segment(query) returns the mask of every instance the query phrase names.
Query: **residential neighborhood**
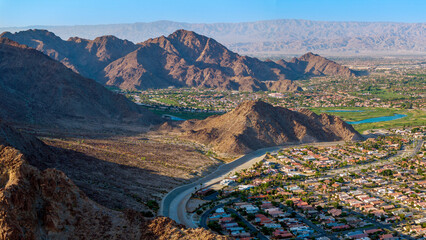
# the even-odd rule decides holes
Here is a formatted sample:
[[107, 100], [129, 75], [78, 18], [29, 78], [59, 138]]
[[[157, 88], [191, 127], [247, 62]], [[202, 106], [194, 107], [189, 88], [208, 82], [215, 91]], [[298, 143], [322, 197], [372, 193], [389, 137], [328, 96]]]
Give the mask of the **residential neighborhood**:
[[327, 108], [340, 107], [375, 108], [424, 109], [425, 99], [425, 88], [424, 83], [420, 77], [424, 76], [424, 67], [411, 69], [392, 66], [392, 72], [387, 73], [385, 78], [381, 69], [372, 69], [369, 75], [343, 81], [341, 77], [322, 76], [312, 78], [308, 81], [297, 81], [303, 91], [289, 92], [262, 91], [250, 92], [231, 90], [216, 90], [200, 88], [178, 88], [170, 87], [166, 89], [151, 89], [136, 91], [125, 91], [117, 90], [136, 102], [154, 108], [162, 108], [177, 112], [206, 111], [221, 113], [230, 111], [244, 101], [260, 99], [274, 105], [289, 108]]
[[215, 196], [212, 200], [206, 201], [198, 209], [198, 214], [194, 214], [200, 225], [220, 233], [240, 239], [404, 239], [422, 239], [426, 233], [426, 169], [425, 128], [420, 128], [388, 130], [387, 134], [376, 138], [370, 138], [364, 141], [326, 147], [314, 146], [284, 148], [278, 151], [267, 153], [263, 160], [246, 169], [234, 173], [216, 185], [198, 191], [203, 194], [192, 197], [202, 199], [209, 196]]

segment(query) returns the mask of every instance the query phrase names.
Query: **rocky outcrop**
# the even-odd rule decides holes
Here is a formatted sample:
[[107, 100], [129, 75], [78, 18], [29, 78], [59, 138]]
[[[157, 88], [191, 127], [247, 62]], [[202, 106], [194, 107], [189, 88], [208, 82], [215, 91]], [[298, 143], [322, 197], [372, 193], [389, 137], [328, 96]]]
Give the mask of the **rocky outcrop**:
[[273, 81], [265, 82], [266, 85], [268, 89], [272, 91], [283, 92], [289, 92], [302, 91], [302, 88], [293, 83], [291, 80], [281, 80], [277, 81]]
[[302, 72], [308, 76], [326, 76], [324, 75], [347, 77], [354, 77], [356, 73], [346, 67], [336, 63], [336, 62], [327, 59], [311, 52], [309, 52], [298, 58], [294, 58], [289, 61], [290, 67], [296, 71]]
[[[359, 140], [363, 138], [354, 128], [337, 117], [324, 114], [318, 115], [308, 109], [292, 110], [280, 107], [275, 107], [267, 103], [260, 101], [249, 101], [243, 103], [233, 110], [223, 115], [210, 117], [204, 120], [189, 120], [175, 126], [175, 131], [180, 131], [182, 137], [194, 140], [204, 144], [210, 147], [217, 152], [233, 155], [246, 153], [258, 149], [268, 147], [281, 145], [290, 142], [301, 143], [346, 140]], [[170, 123], [162, 127], [170, 129]]]
[[143, 125], [147, 125], [161, 121], [157, 116], [148, 111], [141, 108], [121, 95], [113, 93], [94, 81], [83, 77], [67, 68], [62, 64], [38, 51], [5, 38], [0, 38], [0, 118], [6, 121], [33, 125], [64, 126], [76, 126], [80, 122], [87, 124], [91, 124], [114, 122], [136, 122]]
[[163, 217], [152, 219], [143, 218], [142, 213], [131, 210], [126, 210], [121, 212], [108, 209], [92, 201], [62, 172], [54, 169], [41, 170], [29, 164], [27, 159], [32, 158], [39, 162], [52, 157], [48, 147], [35, 138], [23, 135], [0, 121], [0, 239], [134, 239], [228, 239], [203, 229], [187, 229], [168, 218]]

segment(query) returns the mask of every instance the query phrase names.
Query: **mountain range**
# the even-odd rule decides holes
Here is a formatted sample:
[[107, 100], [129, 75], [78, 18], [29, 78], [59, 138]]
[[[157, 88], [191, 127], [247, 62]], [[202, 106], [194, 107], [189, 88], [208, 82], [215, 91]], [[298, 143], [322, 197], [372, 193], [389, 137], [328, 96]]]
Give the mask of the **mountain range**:
[[142, 23], [94, 25], [66, 26], [35, 26], [16, 28], [0, 28], [0, 32], [7, 31], [20, 31], [32, 28], [46, 29], [65, 39], [75, 36], [79, 36], [83, 38], [92, 39], [102, 35], [112, 35], [135, 42], [141, 42], [162, 35], [166, 36], [179, 29], [187, 29], [215, 39], [222, 43], [230, 49], [241, 54], [285, 54], [300, 55], [307, 52], [312, 51], [322, 54], [333, 55], [410, 54], [424, 54], [426, 50], [426, 23], [371, 22], [352, 22], [318, 21], [295, 19], [279, 19], [263, 21], [234, 23], [188, 23], [168, 21], [162, 21]]
[[108, 90], [100, 84], [90, 79], [83, 77], [69, 69], [59, 62], [34, 49], [25, 46], [6, 38], [0, 38], [0, 118], [8, 122], [36, 125], [63, 126], [76, 126], [79, 122], [85, 125], [101, 123], [124, 122], [133, 122], [142, 125], [148, 125], [161, 122], [160, 118], [151, 112], [142, 108], [119, 94], [114, 93]]
[[338, 141], [343, 140], [347, 141], [360, 140], [363, 138], [352, 126], [346, 123], [338, 117], [325, 114], [318, 115], [311, 111], [306, 109], [291, 110], [281, 107], [275, 107], [267, 103], [260, 101], [248, 101], [241, 104], [233, 110], [225, 114], [212, 116], [203, 120], [190, 120], [176, 124], [174, 123], [165, 123], [160, 127], [160, 131], [164, 130], [168, 132], [173, 131], [180, 133], [183, 138], [190, 139], [204, 144], [219, 153], [227, 155], [238, 155], [247, 153], [262, 148], [282, 145], [289, 142], [296, 143], [303, 143], [327, 141]]
[[291, 81], [312, 76], [318, 76], [329, 75], [347, 77], [355, 76], [355, 72], [332, 61], [312, 53], [308, 53], [298, 58], [294, 58], [289, 61], [281, 60], [275, 62], [270, 60], [264, 61], [254, 58], [240, 55], [229, 50], [215, 40], [188, 30], [178, 30], [168, 36], [163, 36], [147, 40], [137, 44], [111, 36], [104, 36], [89, 40], [74, 37], [65, 41], [54, 34], [45, 30], [29, 30], [16, 33], [4, 32], [0, 36], [26, 45], [42, 52], [54, 59], [59, 61], [72, 70], [88, 78], [92, 78], [103, 84], [117, 87], [127, 90], [139, 90], [151, 88], [184, 87], [196, 87], [248, 91], [266, 90], [287, 91], [301, 90]]
[[[0, 112], [0, 118], [12, 123], [27, 125], [71, 126], [88, 125], [102, 123], [135, 123], [146, 126], [164, 122], [160, 117], [128, 100], [124, 96], [111, 92], [95, 81], [82, 76], [41, 52], [3, 37], [0, 41]], [[117, 85], [130, 84], [134, 87], [151, 84], [151, 87], [165, 87], [173, 82], [163, 83], [167, 77], [164, 71], [168, 70], [168, 75], [181, 76], [188, 86], [190, 81], [197, 86], [214, 87], [232, 87], [238, 83], [238, 90], [260, 90], [253, 88], [254, 84], [266, 84], [261, 81], [257, 81], [255, 77], [262, 78], [283, 77], [272, 82], [271, 86], [286, 81], [284, 75], [290, 76], [296, 72], [315, 75], [328, 74], [353, 75], [350, 70], [310, 52], [299, 58], [295, 58], [288, 62], [281, 60], [276, 62], [268, 61], [263, 62], [255, 58], [243, 57], [228, 50], [214, 40], [189, 31], [180, 30], [169, 36], [151, 39], [139, 45], [138, 49], [111, 63], [106, 68], [116, 69], [108, 74], [118, 74], [124, 78], [125, 73], [141, 74], [136, 82], [131, 82], [129, 78]], [[359, 137], [358, 133], [340, 119], [323, 114], [319, 116], [308, 110], [291, 111], [287, 109], [274, 107], [263, 102], [248, 102], [242, 104], [232, 111], [221, 116], [215, 116], [201, 121], [191, 120], [180, 125], [187, 137], [213, 147], [220, 151], [235, 153], [243, 153], [260, 148], [277, 145], [287, 142], [302, 141], [333, 141], [341, 139], [346, 140]], [[106, 59], [114, 55], [104, 50], [94, 55], [101, 59]], [[226, 71], [239, 72], [238, 76], [249, 75], [246, 77], [229, 79]], [[193, 74], [203, 68], [207, 75]], [[98, 45], [97, 49], [115, 49]], [[193, 78], [188, 78], [188, 72], [192, 73]], [[99, 41], [108, 46], [108, 41]], [[107, 83], [110, 83], [117, 78], [111, 78]], [[294, 72], [286, 72], [290, 67]], [[188, 68], [187, 62], [193, 63]], [[133, 60], [139, 63], [132, 65]], [[293, 84], [290, 80], [287, 87]]]

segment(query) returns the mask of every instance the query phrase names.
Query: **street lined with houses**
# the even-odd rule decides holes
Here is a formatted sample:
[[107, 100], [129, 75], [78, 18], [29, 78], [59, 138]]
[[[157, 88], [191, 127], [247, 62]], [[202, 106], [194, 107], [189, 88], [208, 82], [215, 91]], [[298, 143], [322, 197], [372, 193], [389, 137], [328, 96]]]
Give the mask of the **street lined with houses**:
[[[426, 209], [423, 168], [426, 164], [424, 156], [424, 131], [419, 134], [407, 130], [401, 133], [371, 138], [361, 142], [340, 142], [313, 144], [301, 144], [290, 146], [261, 149], [220, 167], [214, 172], [202, 179], [176, 189], [163, 199], [162, 212], [179, 222], [191, 227], [204, 227], [241, 239], [295, 238], [300, 239], [307, 237], [319, 239], [390, 239], [400, 237], [407, 239], [415, 239], [426, 231], [426, 226], [418, 228], [422, 218], [426, 219], [423, 209]], [[197, 199], [208, 199], [194, 211], [187, 212], [188, 200]]]

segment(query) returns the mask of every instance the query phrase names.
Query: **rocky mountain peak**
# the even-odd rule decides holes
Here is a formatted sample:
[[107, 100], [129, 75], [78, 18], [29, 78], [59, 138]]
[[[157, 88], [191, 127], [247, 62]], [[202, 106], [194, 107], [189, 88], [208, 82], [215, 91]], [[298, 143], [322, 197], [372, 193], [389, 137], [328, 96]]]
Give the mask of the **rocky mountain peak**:
[[24, 44], [34, 48], [38, 45], [44, 43], [58, 43], [62, 41], [64, 41], [63, 40], [52, 32], [46, 31], [48, 30], [34, 29], [30, 29], [28, 30], [15, 33], [7, 32], [0, 34], [0, 37], [4, 37], [9, 38], [22, 44]]
[[82, 43], [86, 43], [90, 41], [90, 40], [78, 37], [71, 37], [66, 41], [68, 42], [72, 42], [80, 44]]
[[252, 100], [250, 101], [246, 101], [237, 106], [232, 112], [234, 111], [239, 113], [244, 112], [251, 112], [256, 111], [254, 112], [268, 111], [275, 107], [270, 104], [260, 100]]
[[103, 36], [97, 37], [92, 41], [97, 42], [112, 41], [126, 41], [128, 40], [124, 40], [120, 39], [113, 35], [105, 35]]
[[177, 128], [179, 131], [183, 131], [183, 137], [197, 141], [206, 145], [218, 152], [227, 155], [236, 155], [245, 153], [262, 148], [281, 145], [289, 142], [298, 143], [318, 142], [323, 141], [356, 140], [362, 139], [362, 136], [349, 125], [337, 117], [326, 115], [318, 115], [308, 109], [292, 110], [280, 107], [276, 107], [262, 101], [248, 101], [240, 104], [237, 108], [223, 115], [210, 117], [204, 120], [191, 120], [180, 124]]
[[167, 37], [179, 52], [181, 56], [187, 59], [195, 61], [204, 49], [207, 42], [208, 42], [208, 38], [204, 36], [199, 35], [194, 32], [181, 29], [171, 34]]
[[322, 76], [326, 75], [333, 76], [352, 77], [356, 75], [356, 73], [350, 69], [335, 62], [319, 55], [315, 54], [311, 52], [308, 52], [300, 57], [291, 59], [288, 63], [290, 67], [296, 71], [303, 72], [303, 74], [310, 76]]
[[24, 49], [29, 48], [29, 47], [23, 44], [19, 44], [19, 43], [9, 39], [10, 38], [4, 37], [0, 37], [0, 47], [2, 46], [6, 46], [6, 45], [20, 48]]
[[177, 39], [181, 41], [182, 42], [206, 42], [208, 38], [204, 36], [198, 34], [192, 31], [189, 31], [184, 29], [181, 29], [177, 30], [168, 36], [169, 39]]
[[306, 61], [313, 57], [316, 57], [320, 56], [311, 52], [309, 52], [305, 54], [300, 57], [299, 60]]

